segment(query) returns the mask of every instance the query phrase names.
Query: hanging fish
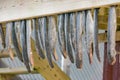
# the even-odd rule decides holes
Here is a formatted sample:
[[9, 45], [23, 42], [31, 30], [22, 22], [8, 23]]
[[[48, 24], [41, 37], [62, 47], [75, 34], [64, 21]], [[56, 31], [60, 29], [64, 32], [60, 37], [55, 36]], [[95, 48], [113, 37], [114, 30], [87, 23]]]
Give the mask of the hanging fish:
[[76, 16], [75, 13], [70, 13], [70, 25], [71, 37], [72, 44], [73, 52], [76, 53], [76, 28], [75, 21], [76, 23], [75, 16]]
[[3, 30], [2, 25], [1, 23], [0, 26], [0, 52], [3, 52], [3, 50], [5, 47], [5, 39]]
[[86, 29], [86, 39], [87, 43], [86, 41], [87, 48], [87, 52], [89, 59], [90, 65], [92, 63], [93, 53], [93, 40], [94, 28], [93, 30], [94, 27], [93, 22], [92, 15], [90, 10], [87, 10], [86, 13], [86, 27], [85, 25]]
[[108, 22], [108, 26], [107, 39], [108, 43], [107, 44], [107, 52], [108, 60], [111, 65], [115, 64], [116, 60], [116, 52], [115, 47], [116, 43], [115, 45], [116, 30], [117, 26], [116, 17], [116, 7], [115, 6], [111, 6], [109, 10]]
[[29, 66], [29, 61], [27, 49], [27, 27], [26, 29], [27, 25], [26, 27], [26, 21], [24, 20], [21, 21], [20, 32], [20, 40], [22, 51], [22, 56], [23, 54], [22, 58], [23, 56], [23, 61], [29, 73], [30, 71], [31, 73], [30, 64]]
[[33, 24], [32, 29], [34, 32], [35, 41], [36, 49], [40, 57], [43, 59], [45, 58], [45, 53], [42, 49], [40, 45], [39, 38], [37, 37], [41, 35], [38, 34], [38, 26], [37, 19], [32, 19], [32, 26]]
[[20, 51], [22, 51], [20, 41], [20, 21], [16, 21], [15, 24], [14, 28], [15, 26], [15, 32], [18, 44]]
[[[50, 51], [49, 40], [48, 36], [50, 35], [48, 35], [49, 33], [48, 29], [49, 31], [48, 27], [50, 27], [50, 25], [49, 26], [47, 25], [45, 26], [44, 26], [46, 31], [45, 32], [45, 46], [46, 50], [44, 51], [46, 51], [46, 55], [48, 60], [49, 65], [53, 68], [54, 66], [52, 62], [52, 55], [51, 57], [52, 53]], [[50, 23], [49, 22], [48, 20], [49, 25]], [[46, 23], [47, 23], [47, 22], [46, 22]]]
[[83, 16], [82, 12], [77, 12], [76, 19], [76, 67], [81, 69], [83, 64], [83, 60], [81, 59], [83, 59], [82, 50], [82, 35], [83, 29], [82, 31], [82, 26], [84, 26], [82, 18]]
[[98, 61], [101, 62], [99, 50], [98, 39], [98, 15], [99, 9], [97, 8], [95, 9], [94, 10], [94, 50], [96, 54]]
[[12, 39], [12, 30], [13, 24], [14, 23], [10, 22], [6, 24], [6, 33], [5, 42], [6, 48], [5, 46], [4, 52], [9, 53], [11, 59], [13, 60], [14, 58], [14, 53]]
[[45, 50], [45, 29], [44, 25], [46, 25], [46, 21], [44, 17], [43, 18], [39, 18], [38, 21], [38, 30], [40, 37], [39, 37], [41, 44], [42, 49]]
[[29, 60], [31, 65], [34, 66], [33, 55], [32, 56], [31, 43], [31, 29], [32, 23], [31, 25], [31, 20], [26, 20], [26, 26], [27, 30], [26, 28], [27, 34], [26, 32], [27, 36], [27, 51]]
[[12, 30], [12, 41], [14, 48], [16, 54], [20, 61], [21, 60], [23, 62], [22, 54], [18, 46], [18, 44], [15, 32], [15, 23], [13, 23]]
[[65, 20], [64, 25], [65, 30], [64, 28], [65, 32], [65, 36], [66, 46], [67, 53], [71, 62], [74, 63], [74, 59], [73, 54], [74, 52], [73, 51], [71, 37], [71, 30], [70, 25], [69, 14], [65, 14], [65, 18], [64, 16]]
[[58, 56], [55, 52], [56, 46], [57, 37], [56, 28], [56, 24], [55, 17], [51, 16], [49, 16], [48, 19], [48, 38], [49, 46], [50, 54], [52, 54], [55, 60], [58, 60]]
[[57, 27], [58, 31], [57, 29], [58, 33], [58, 42], [59, 48], [61, 52], [65, 59], [66, 57], [67, 59], [67, 55], [65, 45], [66, 45], [65, 41], [65, 37], [64, 24], [64, 15], [62, 14], [60, 15], [58, 15], [58, 21], [57, 19], [58, 23], [58, 29]]

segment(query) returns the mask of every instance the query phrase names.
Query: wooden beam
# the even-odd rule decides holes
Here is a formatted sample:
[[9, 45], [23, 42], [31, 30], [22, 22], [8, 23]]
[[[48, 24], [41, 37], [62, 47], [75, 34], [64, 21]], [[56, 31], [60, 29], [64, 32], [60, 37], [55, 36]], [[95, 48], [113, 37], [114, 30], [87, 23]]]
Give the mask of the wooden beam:
[[36, 17], [45, 16], [56, 14], [65, 13], [75, 11], [85, 10], [88, 9], [101, 7], [106, 6], [115, 5], [120, 4], [120, 0], [57, 0], [42, 2], [42, 0], [28, 0], [30, 1], [24, 0], [11, 0], [13, 1], [7, 0], [1, 0], [0, 5], [0, 22], [3, 23], [1, 22], [11, 21], [25, 19]]
[[[14, 68], [0, 68], [0, 75], [5, 75], [3, 74], [7, 75], [11, 75], [24, 74], [28, 74], [28, 72], [26, 68], [27, 67], [18, 67]], [[32, 73], [36, 73], [38, 72], [32, 71]]]
[[53, 61], [54, 68], [51, 68], [48, 62], [48, 59], [46, 58], [44, 59], [40, 58], [35, 48], [35, 44], [33, 39], [31, 39], [31, 43], [33, 55], [33, 58], [34, 62], [33, 60], [34, 64], [34, 70], [35, 70], [39, 73], [47, 80], [71, 80], [68, 75], [65, 74], [60, 68], [61, 67], [57, 67], [59, 66]]
[[[100, 44], [101, 43], [107, 42], [107, 33], [100, 33], [102, 34], [98, 34], [98, 38]], [[116, 34], [116, 41], [120, 41], [120, 31], [117, 31]]]

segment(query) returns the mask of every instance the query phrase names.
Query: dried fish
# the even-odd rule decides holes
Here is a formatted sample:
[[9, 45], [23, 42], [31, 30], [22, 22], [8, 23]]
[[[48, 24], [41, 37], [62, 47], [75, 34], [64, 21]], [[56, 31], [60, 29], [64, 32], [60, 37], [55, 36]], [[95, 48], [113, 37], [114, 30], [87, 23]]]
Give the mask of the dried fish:
[[10, 57], [13, 61], [14, 57], [14, 53], [15, 53], [13, 49], [12, 36], [12, 30], [13, 24], [14, 23], [10, 22], [6, 24], [6, 33], [5, 42], [6, 48], [5, 46], [4, 52], [8, 52], [10, 56]]
[[58, 38], [58, 42], [59, 48], [61, 52], [65, 59], [66, 57], [67, 59], [67, 55], [65, 45], [66, 45], [65, 41], [65, 37], [64, 24], [64, 15], [62, 14], [60, 15], [58, 15], [58, 21], [57, 19], [58, 23], [58, 29], [57, 27], [58, 31], [57, 29], [58, 33], [58, 36], [57, 34]]
[[[46, 51], [46, 55], [48, 60], [49, 65], [53, 68], [54, 66], [52, 62], [52, 53], [50, 51], [49, 40], [48, 36], [49, 32], [48, 29], [48, 25], [47, 25], [45, 26], [44, 26], [46, 31], [45, 32], [45, 46], [46, 50], [44, 51]], [[50, 24], [49, 21], [48, 23]]]
[[20, 37], [20, 21], [16, 21], [15, 24], [14, 28], [15, 26], [15, 32], [18, 44], [20, 51], [23, 51], [21, 50]]
[[33, 24], [32, 28], [34, 32], [35, 41], [36, 49], [40, 57], [43, 59], [45, 58], [45, 53], [40, 46], [40, 44], [38, 36], [39, 36], [38, 31], [38, 24], [36, 19], [32, 19], [32, 24]]
[[19, 60], [23, 61], [22, 54], [18, 46], [18, 44], [15, 32], [15, 23], [13, 23], [12, 30], [12, 42], [15, 50], [15, 54], [16, 52], [18, 59], [19, 57]]
[[55, 52], [56, 46], [57, 36], [56, 29], [56, 25], [55, 18], [52, 16], [51, 15], [48, 19], [48, 35], [49, 45], [50, 51], [52, 54], [55, 60], [58, 60], [58, 57], [56, 53]]
[[33, 59], [32, 55], [33, 57], [32, 53], [31, 46], [31, 29], [32, 23], [31, 25], [31, 20], [26, 20], [26, 26], [27, 30], [26, 28], [27, 34], [26, 32], [27, 38], [27, 51], [29, 60], [32, 66], [34, 66]]
[[94, 27], [93, 22], [92, 15], [90, 10], [87, 10], [86, 13], [86, 39], [87, 43], [86, 41], [87, 49], [87, 51], [89, 59], [90, 65], [92, 63], [93, 53], [93, 40], [94, 28], [93, 30]]
[[70, 13], [70, 28], [71, 38], [73, 51], [75, 54], [76, 50], [76, 28], [75, 21], [76, 23], [75, 16], [76, 16], [75, 13]]
[[116, 46], [115, 42], [115, 38], [116, 34], [115, 36], [116, 32], [117, 25], [116, 18], [116, 7], [115, 6], [111, 6], [109, 10], [108, 22], [108, 26], [107, 39], [108, 40], [107, 47], [107, 52], [108, 60], [111, 65], [115, 64], [116, 60], [116, 55], [115, 44]]
[[45, 18], [39, 18], [38, 21], [38, 31], [40, 36], [39, 37], [40, 43], [43, 50], [45, 50], [45, 29], [44, 25], [46, 25], [45, 20]]
[[38, 37], [41, 49], [43, 49], [43, 41], [42, 34], [43, 36], [42, 29], [42, 22], [40, 18], [38, 20]]
[[94, 41], [93, 45], [94, 43], [94, 48], [98, 61], [101, 62], [99, 50], [98, 39], [98, 15], [99, 9], [97, 8], [95, 9], [94, 10]]
[[65, 19], [64, 26], [65, 30], [64, 28], [65, 32], [65, 33], [66, 47], [67, 53], [71, 62], [74, 63], [73, 51], [72, 48], [73, 50], [72, 45], [71, 36], [71, 32], [70, 28], [71, 30], [70, 25], [69, 14], [65, 14]]
[[30, 71], [31, 73], [30, 64], [29, 66], [29, 61], [27, 49], [27, 34], [26, 36], [27, 32], [26, 26], [27, 28], [26, 23], [26, 21], [24, 20], [21, 21], [20, 32], [20, 40], [22, 51], [22, 56], [23, 54], [22, 58], [23, 56], [23, 61], [29, 73]]
[[84, 26], [82, 18], [83, 16], [82, 12], [77, 12], [76, 19], [76, 67], [81, 69], [83, 64], [82, 55], [83, 57], [82, 52], [82, 32], [83, 32], [82, 28], [83, 24]]
[[2, 52], [5, 47], [5, 39], [3, 30], [2, 25], [1, 23], [0, 25], [0, 52]]

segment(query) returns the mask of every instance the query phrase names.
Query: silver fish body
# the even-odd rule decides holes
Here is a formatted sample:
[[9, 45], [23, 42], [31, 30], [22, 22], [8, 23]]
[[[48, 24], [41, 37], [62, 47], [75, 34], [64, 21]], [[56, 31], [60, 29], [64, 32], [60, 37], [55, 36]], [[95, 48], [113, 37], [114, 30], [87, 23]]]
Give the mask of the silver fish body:
[[20, 32], [20, 40], [22, 51], [22, 53], [23, 61], [29, 73], [30, 71], [31, 73], [30, 64], [29, 66], [29, 61], [27, 49], [27, 34], [26, 36], [27, 32], [26, 28], [27, 26], [26, 25], [26, 21], [24, 20], [21, 21]]
[[12, 30], [13, 24], [14, 23], [10, 22], [6, 24], [6, 31], [5, 44], [6, 45], [4, 51], [5, 53], [7, 51], [9, 54], [11, 59], [13, 60], [14, 58], [14, 53], [12, 39]]
[[13, 23], [12, 30], [12, 41], [15, 51], [16, 54], [20, 61], [21, 60], [23, 62], [22, 54], [19, 48], [17, 38], [15, 31], [15, 23]]
[[65, 40], [65, 36], [64, 23], [64, 15], [62, 14], [60, 15], [58, 15], [58, 26], [57, 28], [58, 30], [57, 29], [58, 33], [57, 37], [58, 35], [58, 40], [59, 48], [61, 52], [65, 59], [66, 58], [67, 58], [66, 48], [65, 45], [66, 45]]
[[72, 44], [73, 52], [76, 53], [76, 26], [75, 21], [76, 23], [75, 16], [76, 16], [75, 13], [70, 13], [70, 28], [71, 38]]
[[0, 24], [0, 52], [2, 52], [5, 47], [5, 39], [3, 29], [2, 24]]
[[34, 59], [30, 59], [33, 57], [32, 56], [31, 43], [31, 29], [32, 23], [31, 25], [31, 20], [26, 20], [26, 29], [27, 41], [27, 51], [30, 64], [33, 65], [33, 61], [32, 60]]
[[82, 28], [83, 24], [84, 26], [82, 18], [83, 16], [82, 12], [77, 12], [76, 19], [76, 67], [81, 69], [83, 64], [83, 60], [81, 59], [83, 59], [82, 50], [82, 37], [83, 29], [82, 31], [83, 26]]
[[[15, 32], [18, 44], [19, 48], [20, 48], [21, 48], [20, 39], [20, 24], [21, 22], [20, 21], [16, 21], [15, 24]], [[21, 50], [22, 49], [20, 49], [20, 50]]]
[[43, 18], [39, 18], [38, 21], [39, 28], [38, 26], [39, 31], [38, 29], [40, 36], [40, 38], [39, 38], [41, 42], [41, 46], [44, 51], [45, 49], [45, 29], [44, 25], [46, 25], [45, 21], [46, 23], [46, 21], [44, 17]]
[[116, 11], [115, 6], [111, 6], [109, 10], [108, 22], [108, 26], [107, 39], [108, 43], [107, 44], [107, 52], [108, 60], [111, 65], [115, 64], [116, 60], [116, 56], [115, 43], [116, 30], [117, 26], [116, 17]]
[[[53, 16], [49, 16], [48, 19], [48, 31], [47, 29], [48, 33], [48, 37], [49, 51], [50, 51], [49, 54], [53, 55], [54, 59], [57, 60], [58, 60], [58, 56], [55, 52], [56, 46], [57, 37], [56, 26], [55, 18]], [[51, 67], [52, 67], [52, 66], [51, 65]]]
[[39, 38], [37, 37], [41, 35], [38, 34], [38, 24], [36, 19], [32, 19], [33, 30], [34, 34], [33, 34], [35, 38], [35, 43], [36, 49], [40, 57], [43, 59], [45, 58], [45, 54], [40, 45]]
[[65, 14], [65, 24], [64, 22], [65, 33], [66, 47], [67, 53], [71, 62], [74, 63], [74, 60], [72, 47], [71, 34], [70, 26], [70, 22], [69, 17], [70, 19], [69, 14]]
[[94, 44], [93, 42], [94, 46], [94, 50], [96, 54], [98, 61], [101, 62], [99, 50], [98, 37], [98, 15], [99, 9], [95, 8], [97, 9], [94, 9]]
[[[44, 51], [46, 51], [46, 55], [48, 60], [48, 62], [51, 68], [52, 67], [53, 69], [54, 66], [52, 62], [52, 53], [50, 51], [49, 41], [49, 37], [48, 36], [49, 32], [48, 29], [49, 31], [48, 27], [50, 26], [47, 25], [45, 26], [44, 26], [46, 31], [45, 32], [45, 46], [46, 50]], [[50, 25], [49, 21], [48, 22]], [[50, 36], [51, 36], [51, 35], [50, 34]]]
[[94, 27], [93, 22], [92, 15], [90, 10], [87, 10], [86, 13], [86, 39], [87, 43], [86, 41], [87, 48], [87, 52], [89, 59], [90, 65], [92, 63], [93, 53], [93, 41]]

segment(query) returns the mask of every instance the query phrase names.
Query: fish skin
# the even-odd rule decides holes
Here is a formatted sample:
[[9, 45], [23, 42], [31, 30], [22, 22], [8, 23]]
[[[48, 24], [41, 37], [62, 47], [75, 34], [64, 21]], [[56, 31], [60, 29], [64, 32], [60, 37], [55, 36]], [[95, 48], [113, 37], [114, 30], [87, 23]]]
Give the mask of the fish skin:
[[[48, 27], [50, 26], [47, 25], [43, 27], [45, 27], [45, 46], [46, 50], [44, 51], [46, 51], [46, 55], [48, 60], [48, 62], [51, 68], [54, 68], [54, 66], [52, 62], [52, 55], [50, 51], [49, 41], [48, 34], [49, 33], [48, 29], [49, 31]], [[49, 23], [48, 18], [46, 22]]]
[[13, 24], [14, 23], [10, 22], [6, 24], [6, 31], [5, 44], [6, 46], [3, 52], [4, 54], [4, 52], [8, 52], [10, 56], [11, 60], [14, 60], [14, 53], [15, 53], [13, 48], [12, 37], [12, 30]]
[[116, 14], [116, 8], [115, 10], [116, 7], [115, 6], [111, 6], [109, 10], [108, 21], [108, 26], [107, 39], [108, 43], [107, 44], [107, 52], [108, 60], [111, 65], [114, 65], [116, 61], [116, 55], [115, 44], [116, 46], [115, 40], [116, 32], [117, 24], [116, 17], [117, 19]]
[[40, 46], [40, 44], [38, 36], [39, 35], [38, 32], [38, 26], [37, 19], [32, 19], [32, 21], [33, 27], [32, 25], [33, 28], [35, 40], [36, 49], [39, 55], [42, 59], [45, 59], [45, 53]]
[[15, 32], [18, 44], [20, 51], [22, 51], [20, 41], [20, 24], [21, 22], [20, 21], [16, 21], [15, 24]]
[[42, 25], [41, 28], [42, 26], [41, 31], [43, 33], [42, 37], [43, 41], [43, 48], [45, 51], [45, 35], [46, 31], [45, 33], [46, 29], [44, 26], [46, 26], [47, 22], [46, 24], [46, 17], [44, 17], [40, 20], [42, 21]]
[[75, 21], [76, 23], [75, 16], [76, 16], [75, 13], [70, 13], [70, 25], [71, 37], [72, 44], [73, 52], [76, 53], [76, 28]]
[[59, 14], [57, 20], [58, 18], [57, 22], [58, 20], [58, 26], [57, 24], [58, 29], [57, 27], [58, 31], [57, 29], [58, 33], [57, 35], [58, 37], [58, 45], [61, 52], [64, 58], [67, 58], [67, 55], [65, 45], [66, 45], [65, 41], [65, 37], [64, 24], [64, 15], [62, 13], [60, 16]]
[[32, 53], [31, 46], [31, 29], [32, 23], [31, 25], [31, 20], [26, 20], [26, 26], [27, 30], [26, 28], [27, 32], [26, 35], [27, 33], [27, 51], [29, 60], [31, 65], [34, 66], [34, 63], [32, 55], [33, 57]]
[[42, 29], [43, 25], [42, 27], [42, 21], [40, 17], [38, 20], [38, 36], [41, 48], [43, 49], [43, 45], [44, 47], [43, 42], [43, 36]]
[[101, 62], [99, 50], [98, 35], [98, 15], [99, 9], [97, 8], [95, 9], [94, 10], [94, 43], [93, 41], [94, 46], [94, 50], [96, 54], [98, 61]]
[[22, 51], [22, 53], [23, 61], [29, 73], [30, 71], [31, 73], [30, 64], [29, 66], [29, 61], [27, 49], [27, 34], [26, 36], [27, 33], [26, 26], [27, 28], [26, 24], [26, 20], [22, 20], [21, 22], [20, 29], [20, 40]]
[[1, 23], [0, 25], [0, 52], [2, 52], [5, 47], [5, 39], [3, 30], [2, 25]]
[[53, 56], [55, 60], [58, 60], [58, 56], [57, 53], [55, 53], [56, 46], [57, 38], [56, 25], [55, 17], [53, 16], [49, 16], [48, 19], [48, 36], [49, 46], [50, 52]]
[[15, 32], [15, 22], [13, 22], [12, 31], [12, 41], [14, 48], [16, 54], [19, 59], [19, 60], [23, 62], [22, 54], [18, 46], [17, 38]]
[[91, 12], [92, 11], [88, 10], [86, 12], [86, 27], [85, 25], [86, 29], [86, 43], [87, 47], [85, 48], [87, 48], [87, 52], [89, 59], [89, 61], [90, 65], [93, 61], [92, 58], [93, 60], [93, 38], [94, 30], [94, 26]]
[[65, 14], [65, 22], [64, 26], [65, 30], [64, 28], [65, 32], [65, 33], [66, 47], [67, 53], [71, 62], [74, 63], [74, 60], [72, 47], [71, 34], [70, 26], [70, 22], [69, 18], [70, 18], [69, 14]]
[[83, 30], [82, 29], [83, 27], [81, 26], [84, 26], [82, 18], [83, 17], [83, 13], [81, 12], [77, 12], [76, 19], [76, 67], [80, 69], [81, 69], [83, 64], [83, 60], [81, 59], [83, 59], [82, 50], [82, 36]]

